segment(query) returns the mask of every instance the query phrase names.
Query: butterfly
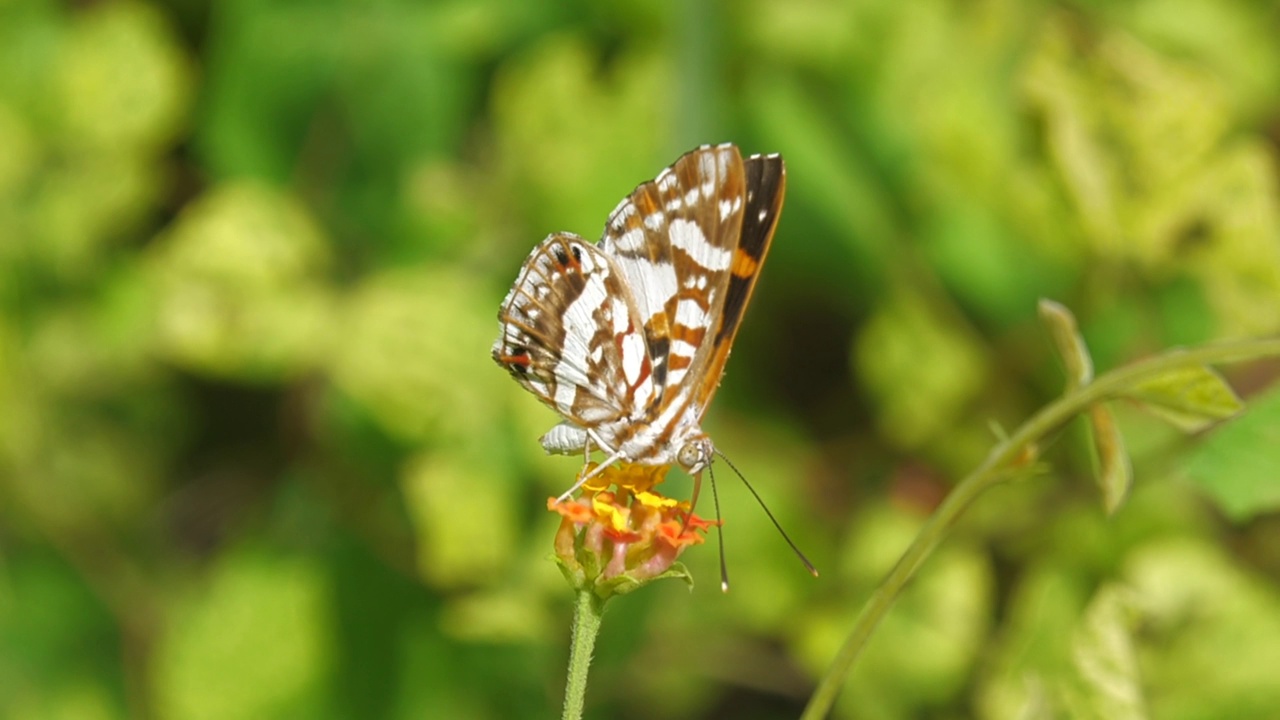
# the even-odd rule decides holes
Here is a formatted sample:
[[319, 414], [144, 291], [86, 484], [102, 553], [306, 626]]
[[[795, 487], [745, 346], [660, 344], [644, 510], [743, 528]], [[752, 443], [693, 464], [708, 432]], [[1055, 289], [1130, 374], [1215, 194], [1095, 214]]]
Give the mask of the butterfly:
[[779, 154], [742, 156], [735, 145], [723, 144], [695, 148], [622, 200], [610, 215], [598, 245], [568, 232], [552, 233], [531, 252], [499, 310], [500, 333], [491, 354], [521, 385], [564, 418], [540, 440], [549, 453], [589, 453], [593, 446], [605, 453], [607, 458], [559, 498], [567, 498], [592, 476], [617, 461], [646, 465], [678, 465], [695, 479], [695, 503], [702, 473], [717, 450], [700, 425], [721, 381], [730, 350], [771, 243], [781, 209], [785, 187], [785, 166]]

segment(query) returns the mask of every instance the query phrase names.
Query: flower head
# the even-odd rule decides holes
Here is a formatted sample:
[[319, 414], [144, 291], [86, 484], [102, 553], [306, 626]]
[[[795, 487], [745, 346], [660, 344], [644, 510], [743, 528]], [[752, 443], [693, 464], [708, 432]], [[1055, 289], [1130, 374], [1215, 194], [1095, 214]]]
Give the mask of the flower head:
[[[686, 547], [704, 543], [706, 529], [716, 524], [692, 514], [689, 503], [665, 497], [653, 489], [665, 479], [669, 466], [651, 466], [617, 463], [606, 468], [585, 483], [582, 497], [556, 502], [555, 498], [548, 499], [548, 509], [561, 515], [561, 524], [555, 539], [556, 556], [566, 576], [575, 587], [592, 586], [602, 598], [629, 592], [654, 579], [672, 576], [689, 577], [676, 560]], [[592, 462], [582, 471], [587, 474], [596, 468]]]

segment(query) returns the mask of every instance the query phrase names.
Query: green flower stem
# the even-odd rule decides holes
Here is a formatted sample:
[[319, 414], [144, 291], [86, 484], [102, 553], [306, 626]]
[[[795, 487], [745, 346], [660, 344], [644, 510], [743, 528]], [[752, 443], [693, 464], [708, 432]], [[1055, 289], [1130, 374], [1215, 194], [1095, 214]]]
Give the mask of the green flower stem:
[[599, 631], [605, 603], [589, 587], [577, 591], [573, 623], [572, 639], [566, 687], [565, 702], [562, 717], [566, 720], [580, 720], [583, 714], [588, 672], [596, 639]]
[[1238, 362], [1270, 357], [1280, 357], [1280, 339], [1258, 339], [1175, 350], [1106, 373], [1087, 385], [1071, 390], [1033, 416], [1012, 435], [995, 446], [981, 465], [963, 479], [929, 518], [904, 554], [865, 604], [850, 633], [823, 677], [801, 716], [802, 720], [816, 720], [828, 715], [838, 693], [873, 632], [906, 586], [970, 504], [986, 490], [1009, 478], [1018, 461], [1041, 440], [1096, 403], [1115, 398], [1124, 389], [1172, 370], [1201, 365]]

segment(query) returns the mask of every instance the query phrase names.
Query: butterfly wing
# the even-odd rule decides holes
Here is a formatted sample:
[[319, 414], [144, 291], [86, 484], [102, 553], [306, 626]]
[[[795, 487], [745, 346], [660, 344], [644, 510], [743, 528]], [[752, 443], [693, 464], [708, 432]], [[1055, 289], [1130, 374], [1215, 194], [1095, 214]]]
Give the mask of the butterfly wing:
[[701, 417], [719, 384], [727, 356], [771, 240], [781, 206], [785, 181], [784, 167], [780, 156], [752, 156], [744, 161], [735, 145], [704, 146], [686, 154], [653, 181], [638, 186], [611, 214], [600, 246], [628, 281], [642, 322], [657, 392], [650, 416], [676, 420], [691, 403], [696, 410], [695, 421]]
[[657, 464], [676, 462], [679, 449], [693, 439], [710, 448], [698, 425], [721, 380], [728, 354], [768, 250], [781, 207], [785, 184], [784, 164], [778, 155], [742, 157], [735, 145], [704, 146], [684, 155], [652, 181], [640, 185], [614, 209], [598, 247], [572, 234], [553, 234], [533, 251], [500, 309], [501, 333], [493, 348], [493, 358], [527, 389], [567, 420], [542, 441], [550, 451], [564, 451], [585, 446], [587, 435], [630, 461]]
[[491, 351], [494, 360], [508, 371], [520, 384], [575, 425], [588, 429], [623, 425], [638, 414], [637, 407], [649, 404], [654, 393], [651, 364], [633, 298], [621, 273], [599, 248], [572, 234], [554, 234], [534, 249], [498, 312], [502, 330]]
[[718, 304], [712, 310], [714, 331], [696, 368], [697, 375], [701, 380], [695, 399], [700, 418], [710, 403], [720, 383], [729, 354], [773, 238], [785, 195], [785, 164], [779, 154], [749, 156], [744, 162], [745, 186], [745, 207], [727, 275], [720, 276], [719, 280], [725, 284], [723, 292], [717, 293]]

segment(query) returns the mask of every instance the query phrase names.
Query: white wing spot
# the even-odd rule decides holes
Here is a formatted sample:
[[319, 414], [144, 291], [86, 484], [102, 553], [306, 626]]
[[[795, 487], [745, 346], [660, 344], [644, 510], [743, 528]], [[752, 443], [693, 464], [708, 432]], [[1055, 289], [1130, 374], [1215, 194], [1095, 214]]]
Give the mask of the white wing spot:
[[678, 301], [675, 317], [676, 324], [691, 328], [706, 328], [709, 324], [709, 317], [696, 300], [689, 298]]
[[643, 231], [639, 228], [634, 228], [619, 236], [616, 246], [617, 250], [628, 252], [639, 252], [644, 246], [645, 236]]
[[640, 333], [633, 332], [623, 336], [621, 346], [623, 373], [628, 385], [635, 385], [638, 380], [646, 352], [643, 338]]
[[640, 408], [644, 408], [648, 407], [654, 393], [654, 389], [652, 375], [650, 374], [645, 376], [643, 380], [635, 389], [633, 396], [634, 407]]
[[670, 354], [686, 357], [693, 357], [697, 351], [697, 347], [687, 341], [676, 339], [671, 343], [670, 350]]
[[595, 314], [609, 299], [604, 283], [606, 273], [596, 273], [588, 276], [581, 294], [565, 308], [562, 318], [564, 337], [560, 360], [553, 369], [558, 382], [555, 397], [557, 408], [565, 415], [571, 415], [577, 386], [590, 387], [591, 379], [587, 377], [588, 357], [593, 348], [597, 326]]
[[662, 227], [666, 220], [666, 215], [661, 212], [655, 212], [645, 217], [644, 221], [644, 225], [652, 231], [656, 231]]
[[[567, 416], [572, 415], [574, 402], [576, 398], [576, 385], [568, 382], [561, 382], [557, 384], [555, 394], [555, 402], [558, 410], [563, 414]], [[558, 364], [556, 369], [559, 373], [560, 364]]]
[[672, 246], [682, 249], [692, 257], [694, 261], [708, 270], [717, 271], [727, 270], [730, 266], [732, 252], [726, 249], [715, 247], [708, 242], [699, 225], [693, 221], [678, 219], [670, 223], [669, 233]]
[[758, 214], [758, 222], [764, 222], [769, 213], [768, 208], [760, 210]]
[[612, 327], [615, 335], [621, 334], [627, 331], [629, 324], [630, 326], [628, 308], [624, 299], [620, 298], [614, 298], [612, 302]]
[[654, 315], [664, 311], [667, 301], [678, 293], [678, 281], [672, 263], [654, 263], [648, 257], [638, 258], [619, 255], [613, 259], [623, 277], [631, 281], [634, 298], [642, 305], [636, 309], [641, 313], [641, 318], [646, 321]]
[[708, 153], [704, 154], [699, 157], [699, 175], [704, 176], [713, 176], [717, 175], [717, 167], [721, 153]]
[[741, 197], [736, 197], [731, 200], [727, 199], [721, 200], [718, 204], [720, 217], [721, 221], [726, 220], [729, 216], [738, 212], [741, 206]]
[[595, 257], [581, 245], [576, 243], [570, 245], [570, 251], [574, 258], [578, 260], [582, 268], [582, 273], [591, 273], [599, 269], [602, 275], [607, 276], [608, 272], [607, 268], [597, 266]]

